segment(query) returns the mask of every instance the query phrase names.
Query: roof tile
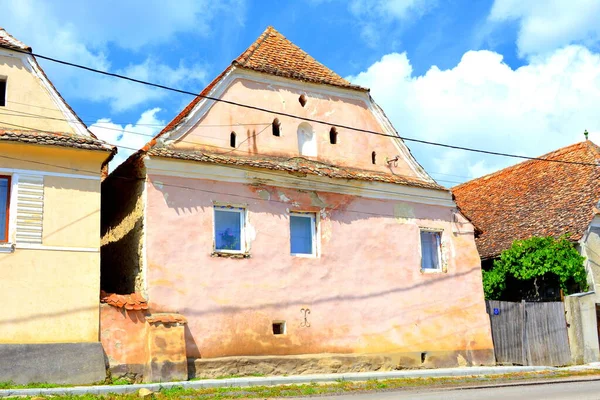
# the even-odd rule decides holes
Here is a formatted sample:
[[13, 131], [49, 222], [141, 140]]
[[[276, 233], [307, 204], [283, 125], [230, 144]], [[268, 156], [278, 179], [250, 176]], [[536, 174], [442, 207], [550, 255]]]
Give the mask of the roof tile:
[[293, 173], [307, 174], [332, 178], [403, 184], [405, 185], [447, 191], [445, 188], [435, 183], [405, 176], [347, 167], [341, 167], [307, 159], [302, 157], [285, 158], [272, 156], [252, 156], [226, 155], [204, 151], [187, 151], [156, 146], [150, 149], [147, 154], [151, 156], [220, 164], [234, 165], [282, 171]]
[[4, 29], [0, 27], [0, 47], [4, 47], [21, 50], [31, 51], [31, 48], [18, 40], [11, 35]]
[[187, 324], [187, 319], [183, 315], [176, 313], [154, 313], [146, 317], [146, 321], [149, 323], [153, 323], [158, 324], [158, 323], [167, 324]]
[[0, 129], [0, 141], [28, 143], [42, 145], [56, 146], [90, 150], [98, 150], [110, 152], [114, 150], [114, 148], [102, 141], [95, 138], [65, 133], [42, 132], [30, 130], [16, 130]]
[[270, 25], [249, 48], [232, 62], [235, 66], [273, 75], [309, 82], [337, 86], [364, 91], [369, 90], [352, 84], [316, 60], [286, 38]]
[[105, 303], [118, 308], [124, 308], [127, 310], [148, 310], [148, 304], [146, 300], [139, 294], [135, 293], [124, 295], [112, 293], [107, 293], [102, 290], [100, 294], [100, 302]]
[[[585, 232], [595, 213], [595, 207], [600, 199], [600, 167], [535, 160], [529, 160], [457, 186], [452, 189], [455, 200], [462, 213], [471, 220], [481, 232], [476, 241], [480, 256], [484, 259], [495, 257], [511, 246], [513, 241], [536, 236], [551, 236], [558, 237], [566, 233], [570, 234], [572, 240], [579, 240]], [[540, 157], [544, 159], [599, 164], [600, 160], [600, 148], [590, 141], [586, 141], [563, 148]]]

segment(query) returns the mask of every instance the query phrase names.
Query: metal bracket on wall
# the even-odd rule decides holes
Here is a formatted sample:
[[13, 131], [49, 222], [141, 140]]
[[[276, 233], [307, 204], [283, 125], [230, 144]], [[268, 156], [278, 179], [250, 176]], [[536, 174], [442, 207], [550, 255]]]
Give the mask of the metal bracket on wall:
[[308, 316], [311, 312], [310, 309], [306, 308], [302, 308], [301, 311], [303, 314], [304, 321], [302, 323], [301, 321], [300, 327], [310, 327], [311, 325], [309, 321], [308, 320]]

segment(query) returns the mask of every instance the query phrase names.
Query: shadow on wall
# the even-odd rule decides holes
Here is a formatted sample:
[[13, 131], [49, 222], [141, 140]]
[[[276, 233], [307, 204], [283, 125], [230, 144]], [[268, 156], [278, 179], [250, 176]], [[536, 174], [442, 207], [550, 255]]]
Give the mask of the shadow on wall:
[[0, 324], [10, 324], [27, 323], [33, 320], [60, 317], [84, 312], [88, 312], [98, 310], [98, 305], [93, 307], [83, 307], [73, 308], [68, 311], [60, 312], [50, 312], [35, 314], [31, 314], [22, 317], [9, 319], [0, 319]]
[[[140, 261], [141, 263], [140, 247], [143, 235], [143, 220], [140, 216], [135, 223], [134, 227], [117, 241], [103, 244], [101, 248], [101, 268], [100, 285], [101, 289], [109, 293], [129, 294], [136, 292], [136, 282], [141, 270]], [[127, 247], [127, 251], [120, 250]]]
[[[253, 311], [271, 308], [280, 308], [283, 306], [303, 306], [308, 303], [314, 306], [319, 304], [335, 302], [355, 302], [388, 295], [396, 293], [400, 293], [422, 288], [448, 280], [453, 280], [474, 273], [480, 272], [479, 266], [465, 271], [453, 274], [447, 273], [442, 276], [438, 276], [433, 280], [426, 280], [410, 286], [395, 288], [377, 292], [357, 295], [340, 295], [325, 297], [314, 299], [300, 299], [288, 301], [284, 304], [277, 302], [268, 303], [252, 306], [242, 306], [222, 305], [213, 308], [200, 311], [186, 308], [180, 311], [182, 314], [188, 316], [198, 316], [227, 313], [233, 314], [248, 311]], [[480, 304], [475, 304], [485, 307], [482, 301]]]
[[325, 210], [330, 220], [344, 224], [350, 224], [355, 221], [376, 218], [403, 219], [417, 219], [448, 222], [455, 225], [453, 210], [446, 207], [419, 204], [420, 198], [415, 196], [415, 203], [402, 201], [373, 199], [352, 195], [274, 187], [259, 182], [243, 185], [244, 189], [240, 191], [240, 184], [204, 180], [200, 181], [182, 178], [170, 178], [169, 184], [162, 182], [161, 178], [150, 177], [151, 187], [162, 194], [165, 204], [179, 215], [191, 214], [195, 212], [212, 212], [213, 199], [234, 204], [247, 203], [250, 212], [258, 212], [287, 219], [291, 208], [317, 212]]

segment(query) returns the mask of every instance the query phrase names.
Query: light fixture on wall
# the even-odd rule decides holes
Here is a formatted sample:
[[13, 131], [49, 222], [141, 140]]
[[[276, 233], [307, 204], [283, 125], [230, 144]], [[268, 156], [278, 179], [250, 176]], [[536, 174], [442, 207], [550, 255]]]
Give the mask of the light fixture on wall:
[[395, 167], [399, 166], [397, 164], [400, 158], [400, 156], [398, 155], [391, 159], [388, 159], [386, 156], [386, 164], [387, 162], [388, 166], [392, 166], [392, 163], [394, 167]]

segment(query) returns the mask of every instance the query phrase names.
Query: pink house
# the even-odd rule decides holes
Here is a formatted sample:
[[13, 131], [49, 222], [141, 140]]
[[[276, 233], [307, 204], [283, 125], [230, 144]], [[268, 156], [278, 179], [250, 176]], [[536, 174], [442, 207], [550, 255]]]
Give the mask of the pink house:
[[115, 295], [105, 297], [102, 313], [102, 340], [113, 370], [146, 375], [145, 380], [250, 373], [291, 373], [491, 364], [495, 363], [488, 316], [485, 311], [479, 256], [475, 247], [473, 226], [458, 212], [450, 191], [437, 184], [415, 160], [367, 89], [352, 84], [322, 65], [270, 27], [236, 59], [152, 141], [113, 172], [103, 184], [102, 289]]

